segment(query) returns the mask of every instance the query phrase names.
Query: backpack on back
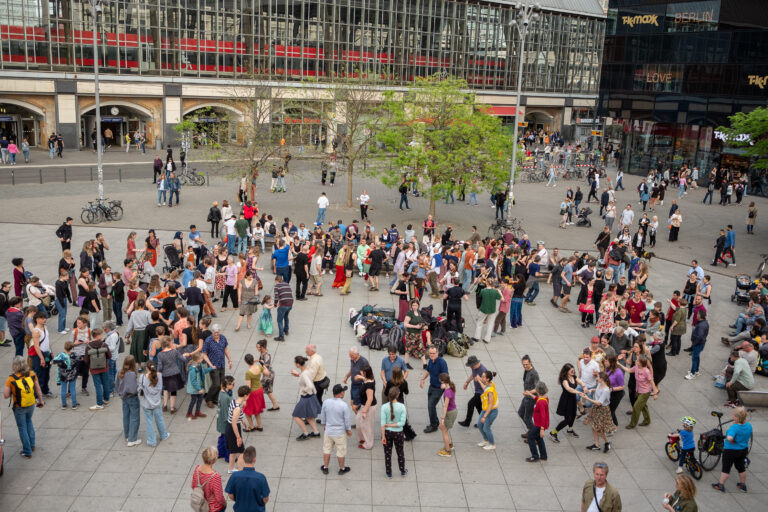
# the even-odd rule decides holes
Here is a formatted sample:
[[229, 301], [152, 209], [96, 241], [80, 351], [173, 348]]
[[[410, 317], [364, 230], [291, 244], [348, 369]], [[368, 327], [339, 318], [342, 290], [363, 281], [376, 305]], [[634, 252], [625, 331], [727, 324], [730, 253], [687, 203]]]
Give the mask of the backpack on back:
[[10, 374], [12, 379], [11, 386], [11, 392], [13, 407], [27, 407], [35, 405], [36, 401], [34, 389], [34, 379], [29, 375], [19, 377], [14, 374]]
[[101, 347], [95, 348], [89, 346], [88, 350], [88, 354], [90, 362], [90, 368], [95, 370], [99, 370], [107, 368], [107, 348], [104, 344]]
[[398, 325], [395, 325], [389, 330], [388, 337], [386, 344], [387, 347], [395, 347], [400, 354], [404, 354], [404, 340], [405, 332], [403, 328]]
[[197, 486], [192, 491], [190, 498], [190, 504], [192, 512], [210, 512], [210, 506], [208, 502], [205, 498], [204, 487], [212, 478], [214, 474], [211, 474], [207, 480], [200, 486], [200, 473], [198, 469], [197, 476]]

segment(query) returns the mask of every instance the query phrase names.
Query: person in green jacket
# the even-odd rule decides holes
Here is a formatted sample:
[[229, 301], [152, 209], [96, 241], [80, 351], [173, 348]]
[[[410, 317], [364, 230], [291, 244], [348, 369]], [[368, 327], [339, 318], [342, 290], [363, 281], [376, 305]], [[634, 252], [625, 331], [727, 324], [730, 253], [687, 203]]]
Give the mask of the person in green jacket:
[[218, 407], [216, 427], [218, 431], [222, 436], [226, 434], [227, 420], [228, 412], [230, 404], [233, 400], [232, 393], [235, 383], [234, 377], [227, 375], [222, 379], [221, 388], [218, 398]]
[[676, 488], [675, 493], [665, 493], [664, 496], [663, 506], [664, 510], [671, 512], [698, 512], [698, 507], [694, 498], [696, 494], [696, 488], [694, 482], [689, 476], [681, 474], [677, 476], [675, 484]]
[[737, 350], [731, 353], [731, 359], [733, 362], [733, 373], [730, 381], [726, 383], [726, 388], [729, 402], [725, 404], [728, 407], [734, 407], [739, 405], [738, 391], [753, 389], [755, 383], [753, 373], [747, 360], [741, 356], [740, 352]]
[[687, 300], [681, 297], [679, 300], [679, 306], [674, 313], [671, 320], [671, 324], [669, 328], [670, 332], [670, 351], [665, 355], [676, 356], [679, 354], [681, 346], [681, 337], [685, 334], [687, 329], [686, 320], [686, 312]]
[[198, 418], [203, 418], [208, 415], [200, 412], [201, 407], [205, 390], [205, 374], [214, 370], [210, 367], [204, 367], [202, 364], [202, 354], [199, 352], [194, 352], [190, 357], [187, 370], [188, 374], [186, 388], [186, 390], [190, 397], [190, 402], [188, 408], [187, 417], [188, 421]]

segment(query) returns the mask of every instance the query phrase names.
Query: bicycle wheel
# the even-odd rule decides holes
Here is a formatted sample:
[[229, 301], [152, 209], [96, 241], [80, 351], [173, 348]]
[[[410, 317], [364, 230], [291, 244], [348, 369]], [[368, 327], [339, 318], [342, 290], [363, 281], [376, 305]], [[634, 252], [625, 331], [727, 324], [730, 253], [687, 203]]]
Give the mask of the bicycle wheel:
[[678, 461], [680, 455], [677, 443], [667, 442], [665, 445], [665, 452], [669, 459], [673, 461]]
[[199, 186], [201, 186], [205, 184], [205, 176], [199, 174], [195, 174], [194, 177], [194, 181], [195, 181], [194, 185]]
[[93, 221], [93, 216], [91, 210], [85, 209], [83, 209], [81, 213], [81, 221], [85, 224], [91, 224]]
[[686, 460], [686, 465], [689, 472], [690, 472], [694, 479], [699, 480], [703, 477], [703, 469], [699, 462], [692, 456], [694, 455], [689, 455], [687, 462]]
[[117, 205], [114, 205], [109, 209], [111, 220], [118, 221], [122, 219], [123, 215], [123, 211], [122, 207]]
[[[700, 447], [699, 452], [699, 456], [698, 458], [704, 470], [710, 471], [716, 467], [721, 457], [721, 453], [714, 454], [706, 450], [702, 450]], [[710, 449], [714, 451], [714, 445], [710, 444]]]
[[755, 277], [759, 278], [763, 275], [766, 265], [766, 260], [765, 260], [759, 264]]

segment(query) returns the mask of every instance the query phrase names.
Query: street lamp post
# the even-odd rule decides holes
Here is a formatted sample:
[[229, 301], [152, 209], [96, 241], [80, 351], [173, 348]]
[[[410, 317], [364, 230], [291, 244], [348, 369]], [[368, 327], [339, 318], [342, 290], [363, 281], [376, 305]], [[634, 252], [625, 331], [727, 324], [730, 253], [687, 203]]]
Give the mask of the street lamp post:
[[510, 196], [507, 201], [507, 217], [511, 217], [512, 203], [513, 203], [516, 165], [516, 158], [518, 142], [518, 129], [522, 87], [523, 67], [526, 37], [529, 24], [538, 18], [538, 13], [534, 10], [540, 10], [540, 4], [529, 4], [527, 0], [522, 2], [518, 2], [515, 6], [517, 13], [517, 19], [512, 20], [510, 23], [514, 31], [515, 26], [520, 36], [520, 44], [518, 56], [518, 73], [516, 87], [516, 101], [514, 123], [512, 159], [510, 174], [509, 189]]
[[99, 57], [97, 37], [97, 14], [102, 11], [101, 0], [88, 0], [91, 9], [92, 23], [93, 39], [92, 43], [93, 47], [94, 73], [95, 108], [96, 120], [96, 140], [97, 162], [98, 190], [98, 198], [103, 200], [104, 196], [103, 173], [102, 148], [102, 138], [100, 108], [99, 79]]

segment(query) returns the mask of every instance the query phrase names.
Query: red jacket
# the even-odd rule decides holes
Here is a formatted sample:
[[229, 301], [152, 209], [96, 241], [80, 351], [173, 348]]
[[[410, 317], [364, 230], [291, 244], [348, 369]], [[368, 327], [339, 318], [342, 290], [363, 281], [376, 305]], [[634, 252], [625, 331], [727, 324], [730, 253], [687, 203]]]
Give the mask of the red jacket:
[[538, 398], [535, 404], [533, 414], [533, 421], [535, 426], [540, 428], [549, 429], [549, 415], [548, 398]]
[[243, 208], [244, 212], [244, 215], [245, 219], [250, 221], [255, 215], [258, 215], [258, 209], [259, 208], [250, 206], [246, 203]]

